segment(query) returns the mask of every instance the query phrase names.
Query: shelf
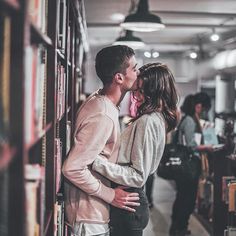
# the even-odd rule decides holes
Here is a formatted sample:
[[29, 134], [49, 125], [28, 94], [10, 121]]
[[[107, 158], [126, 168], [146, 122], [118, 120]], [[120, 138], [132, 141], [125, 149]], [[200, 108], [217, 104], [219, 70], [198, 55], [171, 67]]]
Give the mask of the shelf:
[[[11, 99], [7, 99], [1, 102], [3, 106], [3, 131], [5, 131], [5, 118], [8, 124], [9, 142], [0, 143], [0, 169], [3, 173], [3, 180], [0, 186], [0, 202], [2, 212], [1, 216], [11, 220], [5, 221], [1, 224], [11, 236], [16, 232], [20, 235], [25, 235], [27, 231], [29, 235], [38, 234], [47, 236], [56, 235], [63, 235], [63, 231], [71, 231], [65, 227], [64, 216], [64, 196], [55, 193], [59, 188], [59, 184], [62, 180], [61, 167], [66, 155], [72, 144], [72, 133], [76, 111], [75, 90], [78, 86], [78, 98], [83, 89], [82, 81], [77, 81], [75, 69], [81, 78], [83, 74], [78, 65], [83, 68], [84, 58], [83, 41], [87, 35], [85, 23], [85, 18], [82, 13], [78, 12], [83, 10], [83, 0], [79, 1], [62, 0], [58, 1], [4, 0], [0, 0], [0, 14], [3, 15], [4, 31], [3, 45], [5, 50], [0, 53], [5, 63], [0, 73], [6, 74], [5, 86], [0, 91], [4, 96], [5, 89], [12, 95]], [[35, 184], [25, 180], [25, 168], [28, 164], [32, 165], [37, 164], [41, 166], [42, 172], [45, 168], [45, 173], [41, 175], [42, 179]], [[83, 39], [78, 38], [80, 34], [84, 34]], [[57, 117], [62, 113], [61, 117], [57, 121]], [[31, 90], [31, 96], [26, 94]], [[8, 63], [10, 54], [10, 58], [12, 63]], [[17, 77], [17, 82], [13, 79]], [[53, 218], [57, 215], [57, 219]]]
[[8, 165], [13, 158], [16, 152], [16, 148], [13, 148], [7, 144], [3, 143], [5, 144], [0, 144], [0, 170], [1, 170], [8, 166]]
[[46, 34], [42, 33], [42, 31], [36, 26], [35, 25], [35, 24], [31, 22], [31, 43], [34, 44], [43, 44], [47, 46], [52, 46], [52, 42], [51, 40]]

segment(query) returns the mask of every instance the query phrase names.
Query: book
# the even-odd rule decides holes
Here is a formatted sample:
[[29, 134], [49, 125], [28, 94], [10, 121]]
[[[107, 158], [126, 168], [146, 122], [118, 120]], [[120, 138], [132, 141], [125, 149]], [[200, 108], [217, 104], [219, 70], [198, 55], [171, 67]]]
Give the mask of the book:
[[232, 183], [232, 182], [228, 184], [229, 188], [229, 195], [228, 193], [229, 197], [229, 203], [228, 208], [229, 212], [235, 212], [235, 198], [236, 186], [236, 182]]
[[7, 139], [8, 137], [10, 118], [10, 69], [11, 51], [10, 47], [11, 41], [11, 18], [8, 16], [4, 15], [0, 15], [0, 142]]
[[202, 130], [204, 140], [204, 144], [209, 145], [209, 144], [213, 145], [217, 145], [219, 144], [218, 139], [216, 135], [215, 130], [213, 127], [208, 127]]
[[58, 41], [58, 46], [62, 52], [63, 53], [65, 53], [66, 45], [66, 19], [67, 13], [66, 0], [60, 0], [59, 11], [59, 18], [58, 20], [59, 24]]
[[232, 176], [222, 176], [222, 201], [226, 203], [227, 205], [228, 203], [229, 198], [228, 200], [229, 193], [228, 195], [229, 189], [228, 184], [232, 181], [236, 181], [236, 177]]
[[71, 146], [71, 121], [68, 120], [66, 126], [66, 154], [68, 154], [70, 150]]
[[62, 147], [61, 140], [58, 138], [56, 138], [55, 141], [55, 170], [56, 168], [55, 173], [55, 178], [56, 194], [59, 190], [61, 185], [61, 175], [62, 159]]
[[37, 215], [38, 207], [39, 196], [38, 195], [38, 189], [42, 175], [42, 170], [40, 165], [38, 164], [26, 164], [25, 167], [25, 176], [26, 184], [25, 182], [26, 203], [27, 214], [26, 217], [26, 234], [30, 236], [32, 235], [36, 236], [40, 234], [39, 229], [40, 229], [39, 225], [40, 223]]

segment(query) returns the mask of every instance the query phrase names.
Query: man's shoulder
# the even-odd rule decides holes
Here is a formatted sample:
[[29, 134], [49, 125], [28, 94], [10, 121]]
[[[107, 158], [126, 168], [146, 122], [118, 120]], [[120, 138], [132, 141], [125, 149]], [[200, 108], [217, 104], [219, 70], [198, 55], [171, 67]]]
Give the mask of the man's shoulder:
[[89, 115], [89, 114], [93, 115], [98, 114], [102, 114], [107, 116], [113, 119], [116, 118], [117, 120], [118, 112], [118, 111], [111, 101], [107, 101], [109, 100], [103, 96], [99, 95], [94, 95], [96, 96], [91, 97], [87, 100], [86, 100], [79, 111], [79, 113]]

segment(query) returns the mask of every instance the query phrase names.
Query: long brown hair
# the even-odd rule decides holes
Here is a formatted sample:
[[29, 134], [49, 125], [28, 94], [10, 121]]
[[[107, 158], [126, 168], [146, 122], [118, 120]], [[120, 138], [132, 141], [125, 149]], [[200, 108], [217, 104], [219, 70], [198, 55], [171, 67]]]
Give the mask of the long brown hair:
[[156, 111], [162, 113], [166, 123], [167, 127], [167, 132], [168, 132], [175, 128], [177, 124], [177, 106], [178, 98], [175, 86], [175, 81], [173, 75], [167, 66], [161, 63], [150, 63], [145, 65], [140, 68], [140, 74], [137, 80], [142, 80], [142, 84], [140, 90], [142, 90], [144, 98], [144, 102], [138, 107], [137, 111], [137, 115], [136, 119], [145, 114], [149, 114]]

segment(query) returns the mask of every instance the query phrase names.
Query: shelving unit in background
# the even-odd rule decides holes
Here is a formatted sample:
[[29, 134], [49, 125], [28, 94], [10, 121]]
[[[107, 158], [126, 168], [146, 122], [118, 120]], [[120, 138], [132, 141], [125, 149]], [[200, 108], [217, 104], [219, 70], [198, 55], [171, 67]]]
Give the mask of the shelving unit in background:
[[64, 221], [63, 199], [61, 171], [61, 165], [68, 152], [73, 141], [71, 135], [74, 125], [75, 116], [80, 100], [84, 75], [83, 70], [84, 56], [88, 49], [83, 0], [2, 0], [0, 4], [0, 208], [0, 236], [13, 235], [26, 236], [37, 235], [63, 235], [67, 233]]

